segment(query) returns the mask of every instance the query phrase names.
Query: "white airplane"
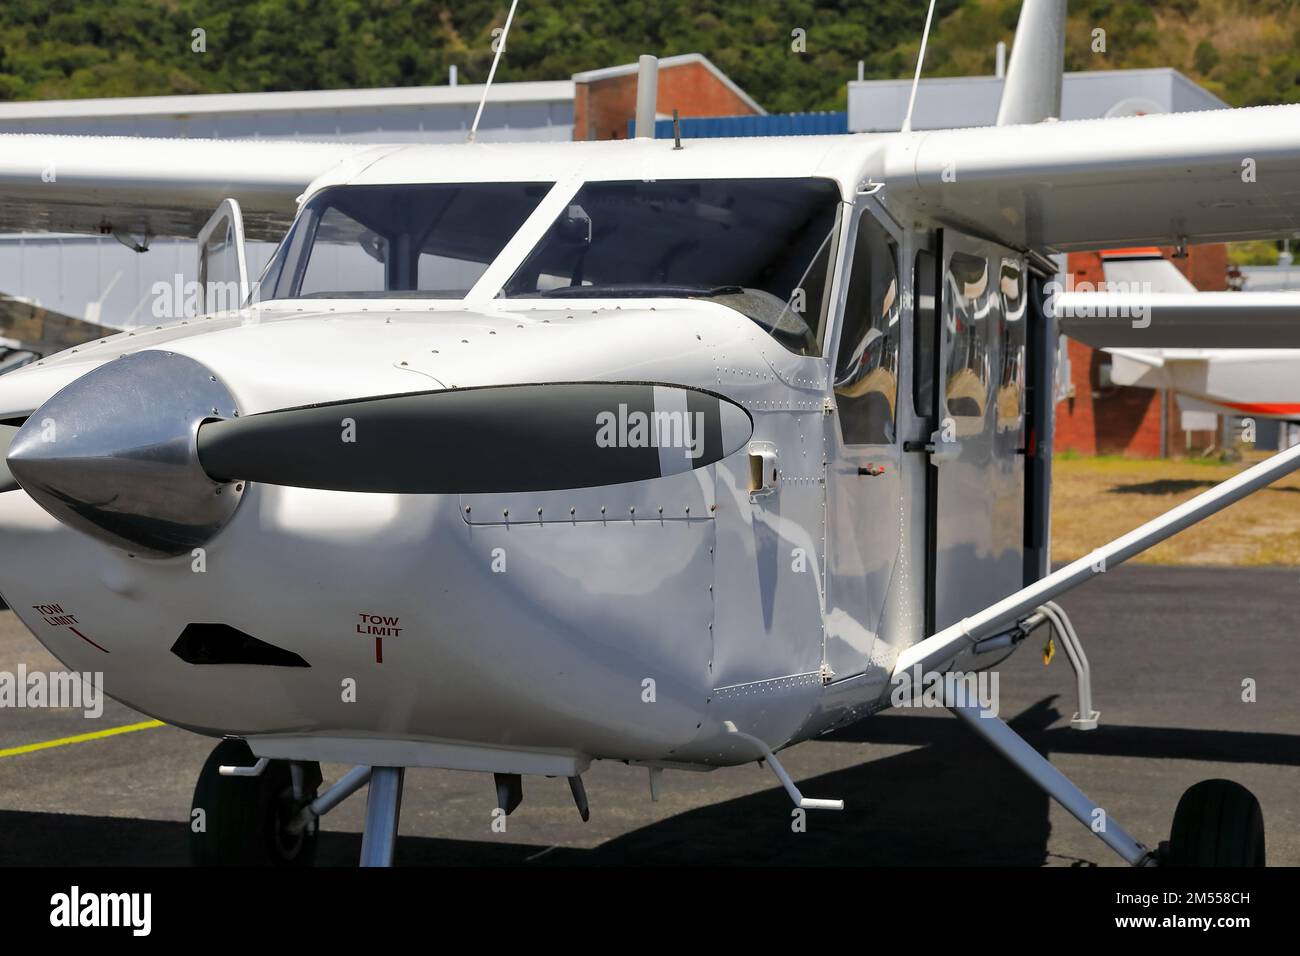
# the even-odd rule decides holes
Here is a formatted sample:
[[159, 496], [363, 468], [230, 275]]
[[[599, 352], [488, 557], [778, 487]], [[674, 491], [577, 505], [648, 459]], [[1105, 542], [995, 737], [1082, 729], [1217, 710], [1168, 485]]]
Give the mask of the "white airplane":
[[[109, 695], [173, 725], [220, 738], [194, 793], [208, 827], [192, 837], [197, 862], [309, 862], [320, 816], [369, 781], [362, 864], [391, 863], [405, 767], [453, 768], [494, 774], [500, 812], [519, 804], [522, 775], [566, 776], [585, 818], [583, 773], [594, 759], [647, 766], [653, 794], [663, 769], [707, 770], [762, 760], [801, 810], [841, 808], [840, 800], [803, 796], [776, 751], [901, 703], [933, 701], [948, 707], [1130, 864], [1262, 864], [1265, 838], [1257, 800], [1236, 783], [1205, 781], [1183, 796], [1167, 845], [1140, 843], [986, 708], [935, 688], [935, 680], [995, 668], [1054, 607], [1051, 599], [1298, 467], [1300, 449], [1282, 453], [1069, 566], [1049, 574], [1048, 539], [1055, 328], [1042, 307], [1051, 251], [1290, 235], [1300, 215], [1300, 106], [1058, 123], [1065, 2], [1026, 0], [997, 128], [772, 140], [374, 147], [0, 135], [0, 228], [110, 231], [138, 236], [200, 234], [203, 318], [101, 339], [0, 377], [8, 492], [0, 496], [0, 589], [21, 620], [71, 670], [102, 673]], [[244, 306], [208, 312], [219, 281], [248, 287], [242, 233], [269, 235], [289, 231]], [[357, 767], [326, 789], [320, 761]], [[1242, 156], [1258, 163], [1257, 184], [1237, 174]]]
[[[1295, 293], [1202, 293], [1156, 248], [1105, 252], [1102, 261], [1107, 288], [1100, 296], [1081, 292], [1077, 301], [1068, 293], [1063, 296], [1065, 308], [1076, 307], [1060, 321], [1063, 331], [1087, 343], [1117, 341], [1116, 329], [1100, 329], [1082, 306], [1089, 302], [1103, 306], [1113, 292], [1116, 305], [1126, 294], [1154, 295], [1166, 303], [1180, 302], [1183, 312], [1153, 328], [1145, 325], [1145, 317], [1128, 315], [1130, 330], [1118, 336], [1132, 342], [1159, 340], [1165, 342], [1208, 341], [1202, 324], [1218, 324], [1214, 337], [1232, 344], [1227, 347], [1115, 347], [1104, 349], [1112, 356], [1112, 382], [1117, 385], [1175, 391], [1181, 409], [1193, 412], [1208, 411], [1259, 418], [1300, 419], [1300, 348], [1249, 348], [1246, 342], [1285, 343], [1291, 336], [1271, 325], [1261, 330], [1248, 327], [1265, 310], [1273, 311], [1282, 322], [1290, 322], [1296, 315]], [[1238, 322], [1232, 310], [1234, 303], [1241, 308]], [[1207, 309], [1203, 318], [1196, 316], [1201, 307]]]

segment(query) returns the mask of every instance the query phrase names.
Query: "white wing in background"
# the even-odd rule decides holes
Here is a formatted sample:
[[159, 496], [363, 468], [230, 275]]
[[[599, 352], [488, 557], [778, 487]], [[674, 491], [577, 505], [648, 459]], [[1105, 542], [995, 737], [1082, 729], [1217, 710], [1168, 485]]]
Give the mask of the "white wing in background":
[[64, 232], [114, 234], [120, 237], [169, 236], [194, 237], [223, 198], [236, 198], [242, 208], [249, 238], [279, 239], [296, 212], [296, 199], [315, 178], [345, 163], [357, 170], [398, 147], [360, 144], [0, 134], [0, 232]]

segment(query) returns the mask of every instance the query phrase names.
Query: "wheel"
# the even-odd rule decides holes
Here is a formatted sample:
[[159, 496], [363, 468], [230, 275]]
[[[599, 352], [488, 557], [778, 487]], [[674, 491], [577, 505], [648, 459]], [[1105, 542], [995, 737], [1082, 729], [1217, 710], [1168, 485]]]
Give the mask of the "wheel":
[[290, 762], [273, 759], [258, 777], [221, 776], [219, 766], [252, 766], [257, 760], [244, 740], [228, 739], [219, 742], [207, 759], [195, 786], [190, 823], [190, 847], [192, 863], [197, 866], [308, 866], [314, 861], [319, 827], [315, 821], [294, 835], [287, 827], [304, 804], [313, 799], [322, 779], [318, 763], [303, 763], [303, 801], [294, 801]]
[[1239, 784], [1225, 779], [1211, 779], [1195, 784], [1184, 793], [1176, 808], [1165, 862], [1171, 867], [1241, 867], [1265, 865], [1265, 833], [1260, 805], [1254, 794]]

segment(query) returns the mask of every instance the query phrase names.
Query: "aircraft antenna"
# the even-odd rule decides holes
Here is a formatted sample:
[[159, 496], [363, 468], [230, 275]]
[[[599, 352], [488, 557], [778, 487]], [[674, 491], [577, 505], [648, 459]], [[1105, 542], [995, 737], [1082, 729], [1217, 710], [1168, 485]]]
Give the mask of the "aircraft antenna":
[[508, 13], [482, 94], [481, 99], [466, 142], [471, 143], [475, 141], [477, 129], [482, 116], [490, 87], [492, 83], [501, 57], [505, 49], [508, 35], [518, 2], [518, 0], [512, 0]]
[[908, 106], [901, 132], [911, 132], [913, 112], [921, 75], [925, 53], [935, 7], [935, 0], [930, 0], [917, 62], [915, 74], [910, 94]]

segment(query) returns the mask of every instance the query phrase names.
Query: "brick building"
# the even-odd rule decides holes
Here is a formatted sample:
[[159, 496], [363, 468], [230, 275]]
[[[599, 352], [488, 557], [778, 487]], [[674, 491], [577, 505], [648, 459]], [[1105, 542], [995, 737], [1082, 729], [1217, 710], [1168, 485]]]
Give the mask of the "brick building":
[[[657, 96], [657, 115], [669, 117], [675, 108], [681, 117], [703, 117], [764, 115], [765, 111], [753, 99], [703, 55], [694, 53], [662, 58], [659, 62]], [[635, 116], [638, 64], [627, 64], [574, 74], [574, 140], [626, 139], [629, 121]]]
[[[1175, 397], [1164, 391], [1112, 385], [1109, 380], [1109, 359], [1106, 353], [1070, 339], [1068, 343], [1070, 378], [1068, 397], [1057, 405], [1054, 448], [1058, 451], [1067, 450], [1086, 455], [1122, 454], [1134, 457], [1155, 457], [1208, 448], [1218, 440], [1215, 431], [1187, 433]], [[1199, 291], [1214, 291], [1227, 289], [1227, 249], [1223, 244], [1190, 247], [1185, 258], [1173, 258], [1173, 248], [1160, 250]], [[1102, 253], [1088, 252], [1068, 255], [1067, 271], [1073, 275], [1076, 285], [1087, 282], [1098, 286], [1104, 279]]]

